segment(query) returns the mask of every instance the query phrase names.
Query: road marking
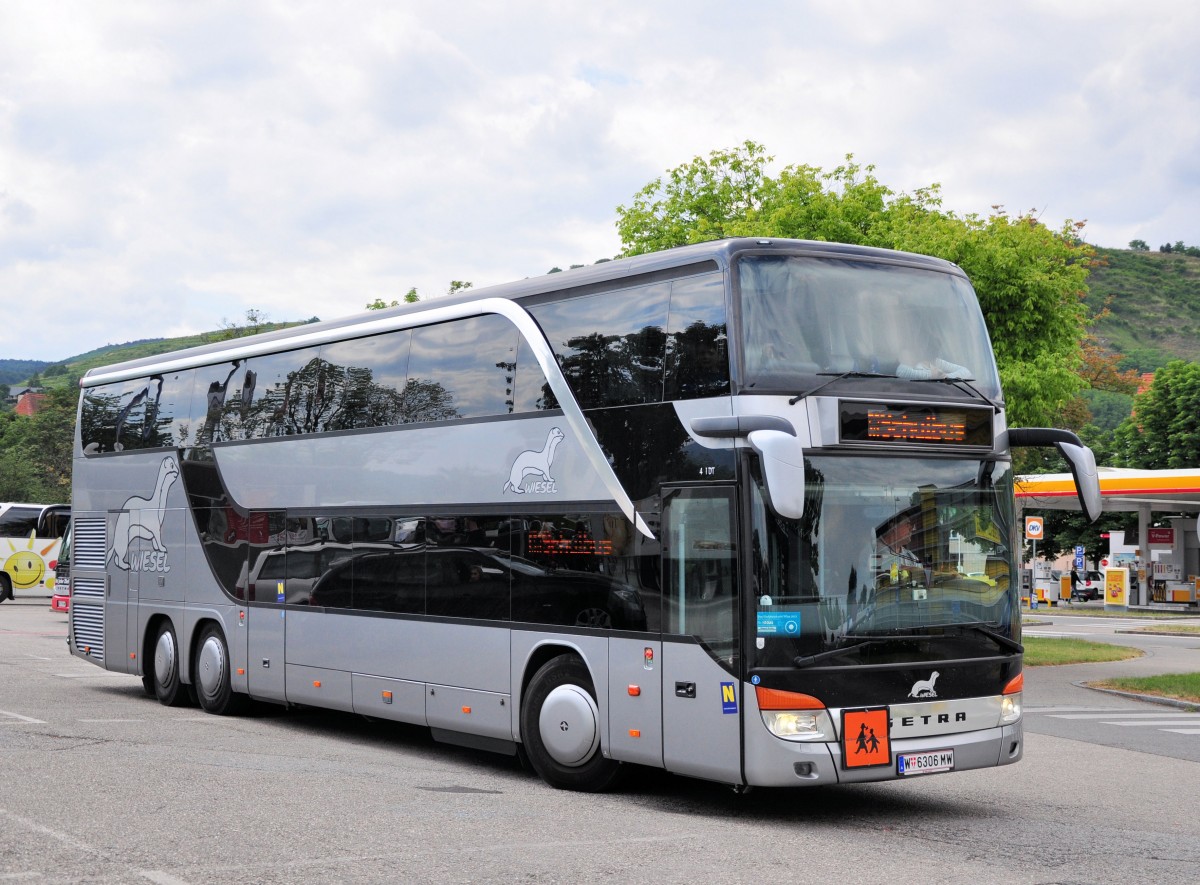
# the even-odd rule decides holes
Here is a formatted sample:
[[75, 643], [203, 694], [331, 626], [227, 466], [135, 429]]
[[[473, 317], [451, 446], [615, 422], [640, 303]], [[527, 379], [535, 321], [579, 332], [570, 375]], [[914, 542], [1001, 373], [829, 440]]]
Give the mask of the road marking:
[[187, 881], [158, 870], [145, 870], [139, 871], [139, 875], [159, 885], [190, 885]]
[[0, 716], [9, 717], [25, 723], [34, 724], [46, 724], [45, 721], [21, 715], [16, 713], [0, 710]]
[[33, 821], [15, 814], [4, 809], [0, 809], [0, 817], [5, 817], [35, 832], [53, 839], [71, 848], [88, 853], [104, 856], [104, 852], [65, 833], [44, 826]]
[[1191, 735], [1200, 735], [1200, 729], [1182, 729], [1164, 728], [1163, 731], [1180, 734]]
[[[1131, 712], [1127, 713], [1111, 709], [1105, 712], [1071, 713], [1050, 714], [1052, 718], [1071, 719], [1111, 719], [1115, 718], [1130, 719], [1136, 718], [1155, 719], [1187, 717], [1187, 713], [1174, 714], [1159, 712]], [[1195, 714], [1191, 714], [1191, 718], [1195, 718]]]
[[1177, 717], [1167, 718], [1160, 718], [1156, 720], [1144, 721], [1108, 721], [1102, 722], [1102, 724], [1125, 727], [1155, 727], [1179, 725], [1190, 725], [1197, 722], [1198, 718], [1194, 716], [1189, 718], [1181, 718]]
[[143, 722], [146, 720], [136, 719], [79, 719], [78, 722], [83, 723], [138, 723]]

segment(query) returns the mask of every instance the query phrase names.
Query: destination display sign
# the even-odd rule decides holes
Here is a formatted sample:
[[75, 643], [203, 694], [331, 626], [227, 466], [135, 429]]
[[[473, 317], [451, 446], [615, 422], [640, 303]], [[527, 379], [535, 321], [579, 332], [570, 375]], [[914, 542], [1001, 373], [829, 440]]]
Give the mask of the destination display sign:
[[955, 445], [992, 448], [993, 442], [992, 410], [966, 407], [919, 404], [893, 404], [841, 401], [839, 405], [840, 415], [840, 438], [842, 442], [917, 445]]

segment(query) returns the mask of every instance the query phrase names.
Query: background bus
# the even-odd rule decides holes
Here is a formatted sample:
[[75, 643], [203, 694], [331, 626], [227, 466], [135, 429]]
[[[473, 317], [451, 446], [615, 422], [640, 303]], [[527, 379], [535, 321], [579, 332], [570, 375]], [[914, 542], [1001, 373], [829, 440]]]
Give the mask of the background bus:
[[134, 673], [164, 705], [197, 701], [211, 713], [232, 713], [248, 698], [345, 710], [429, 727], [436, 739], [525, 756], [555, 786], [598, 791], [639, 763], [740, 786], [842, 783], [1008, 764], [1021, 758], [1021, 654], [1010, 448], [1054, 444], [1071, 460], [1089, 509], [1099, 502], [1091, 453], [1065, 431], [1010, 430], [986, 329], [969, 281], [956, 266], [927, 257], [825, 243], [729, 239], [98, 369], [83, 378], [74, 469], [74, 551], [69, 639], [72, 653], [112, 670]]
[[55, 573], [61, 541], [68, 528], [70, 520], [70, 507], [66, 505], [50, 505], [23, 503], [0, 503], [0, 602], [20, 596], [40, 595], [54, 590]]

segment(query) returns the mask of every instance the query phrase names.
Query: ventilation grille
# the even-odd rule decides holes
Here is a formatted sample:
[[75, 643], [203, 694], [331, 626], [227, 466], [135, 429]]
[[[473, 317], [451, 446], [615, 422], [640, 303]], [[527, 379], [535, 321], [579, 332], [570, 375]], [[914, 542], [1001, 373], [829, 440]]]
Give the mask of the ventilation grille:
[[76, 599], [72, 603], [70, 611], [72, 633], [74, 646], [77, 650], [101, 662], [104, 658], [104, 605], [97, 605], [80, 601], [76, 590]]
[[89, 578], [75, 578], [72, 584], [72, 594], [75, 599], [92, 600], [102, 604], [104, 597], [105, 581], [101, 579]]
[[107, 548], [106, 537], [106, 520], [102, 518], [80, 518], [75, 521], [73, 529], [73, 563], [75, 571], [88, 570], [101, 570], [105, 569]]

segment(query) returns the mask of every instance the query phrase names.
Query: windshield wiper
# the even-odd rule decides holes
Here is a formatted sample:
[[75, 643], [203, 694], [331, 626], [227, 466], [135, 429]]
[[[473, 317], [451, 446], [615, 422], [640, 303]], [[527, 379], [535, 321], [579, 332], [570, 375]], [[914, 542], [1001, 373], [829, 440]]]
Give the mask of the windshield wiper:
[[807, 656], [803, 655], [793, 658], [793, 665], [798, 668], [805, 668], [823, 660], [840, 656], [868, 645], [879, 644], [886, 644], [899, 641], [905, 641], [931, 639], [936, 637], [925, 634], [917, 634], [900, 633], [867, 637], [854, 634], [846, 634], [845, 638], [860, 640], [853, 644]]
[[886, 641], [881, 639], [866, 639], [850, 645], [806, 656], [802, 655], [794, 658], [793, 663], [796, 668], [805, 668], [824, 660], [840, 656], [865, 646]]
[[920, 383], [935, 383], [952, 384], [978, 397], [988, 403], [998, 415], [1003, 409], [973, 384], [976, 379], [967, 378], [943, 377], [936, 378], [908, 379]]
[[976, 632], [991, 639], [1004, 649], [1017, 653], [1024, 653], [1024, 646], [1007, 636], [995, 631], [982, 622], [965, 622], [946, 625], [962, 628]]
[[[797, 668], [806, 668], [822, 661], [841, 656], [868, 645], [917, 640], [931, 640], [943, 637], [927, 633], [899, 633], [867, 637], [860, 634], [847, 634], [845, 638], [860, 640], [853, 644], [807, 656], [803, 655], [793, 658], [793, 665]], [[947, 624], [933, 624], [914, 627], [913, 630], [923, 630], [957, 628], [976, 632], [992, 640], [1003, 649], [1017, 653], [1023, 653], [1024, 649], [1021, 644], [995, 631], [983, 622], [952, 622]]]
[[[851, 377], [862, 378], [887, 378], [894, 379], [898, 377], [892, 374], [853, 370], [842, 373], [838, 373], [827, 381], [810, 390], [792, 397], [789, 401], [789, 405], [793, 405], [803, 399], [816, 393], [840, 380]], [[828, 372], [819, 372], [817, 376], [826, 376], [836, 374]]]

